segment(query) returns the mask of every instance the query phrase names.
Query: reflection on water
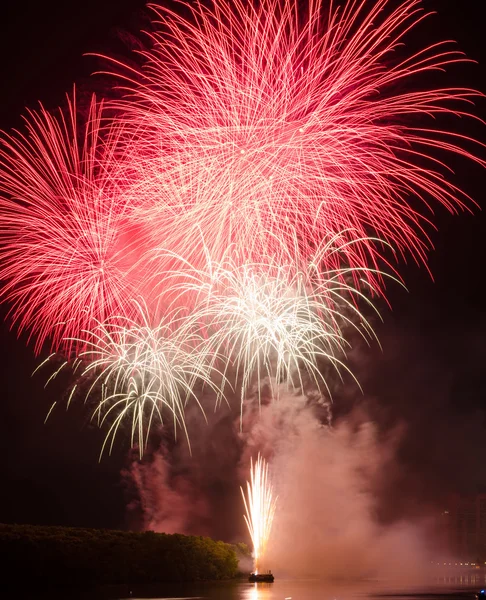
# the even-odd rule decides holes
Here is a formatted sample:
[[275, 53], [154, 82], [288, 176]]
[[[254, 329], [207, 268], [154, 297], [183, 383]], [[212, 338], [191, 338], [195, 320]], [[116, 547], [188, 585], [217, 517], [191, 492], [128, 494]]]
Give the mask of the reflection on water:
[[254, 584], [250, 587], [241, 587], [239, 591], [238, 600], [306, 600], [350, 600], [356, 597], [356, 593], [350, 593], [350, 591], [338, 593], [336, 590], [332, 591], [328, 587], [317, 581], [278, 581], [272, 584]]
[[356, 581], [335, 586], [320, 580], [288, 580], [277, 577], [274, 583], [257, 583], [251, 584], [246, 581], [190, 584], [170, 584], [138, 587], [118, 586], [87, 592], [78, 591], [55, 593], [40, 590], [34, 596], [12, 595], [11, 600], [19, 600], [27, 597], [39, 600], [140, 600], [150, 598], [156, 600], [335, 600], [473, 600], [473, 594], [486, 586], [486, 568], [476, 572], [470, 571], [456, 572], [452, 574], [445, 572], [435, 572], [434, 578], [419, 586], [408, 581], [401, 585], [394, 585], [389, 582], [366, 582]]
[[273, 583], [254, 584], [250, 587], [242, 586], [239, 591], [238, 600], [308, 600], [351, 600], [359, 595], [355, 592], [348, 589], [345, 593], [344, 588], [339, 591], [331, 589], [323, 583], [316, 581], [284, 581], [286, 580]]
[[[451, 599], [472, 600], [474, 591], [486, 586], [486, 573], [437, 576], [429, 585], [401, 587], [374, 582], [332, 586], [324, 582], [315, 580], [290, 580], [278, 579], [273, 583], [257, 583], [251, 584], [246, 582], [173, 586], [159, 590], [157, 594], [143, 594], [138, 590], [130, 596], [118, 596], [117, 600], [152, 598], [159, 600], [205, 599], [210, 600], [362, 600], [366, 598], [374, 600], [400, 600], [407, 597], [413, 600], [426, 600]], [[87, 600], [96, 600], [92, 597]]]
[[194, 585], [190, 588], [186, 586], [173, 587], [163, 595], [151, 596], [132, 595], [119, 600], [139, 600], [150, 597], [160, 600], [206, 599], [211, 600], [348, 600], [354, 600], [368, 595], [358, 588], [352, 589], [342, 587], [332, 588], [322, 582], [314, 580], [279, 580], [272, 583], [230, 583], [213, 585], [209, 584]]
[[475, 588], [478, 587], [482, 587], [486, 585], [486, 573], [473, 573], [469, 574], [459, 575], [456, 574], [452, 575], [448, 575], [438, 576], [436, 580], [438, 584], [448, 584], [461, 587], [463, 586]]

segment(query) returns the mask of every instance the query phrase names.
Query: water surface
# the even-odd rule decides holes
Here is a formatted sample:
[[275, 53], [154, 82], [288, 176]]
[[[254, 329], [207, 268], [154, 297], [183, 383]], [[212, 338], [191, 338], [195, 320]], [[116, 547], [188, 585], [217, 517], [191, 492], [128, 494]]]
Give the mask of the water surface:
[[143, 598], [153, 598], [159, 600], [179, 600], [183, 599], [218, 600], [388, 600], [441, 600], [453, 600], [457, 598], [463, 600], [472, 600], [476, 591], [486, 584], [486, 573], [435, 577], [429, 584], [417, 586], [404, 584], [396, 585], [384, 582], [365, 582], [334, 585], [318, 580], [290, 580], [276, 578], [274, 583], [257, 583], [251, 584], [245, 581], [207, 584], [173, 585], [159, 588], [155, 591], [134, 589], [131, 594], [117, 596], [116, 600], [137, 600]]
[[[246, 581], [212, 583], [172, 584], [132, 587], [122, 586], [81, 593], [65, 592], [60, 596], [56, 594], [43, 595], [41, 591], [31, 598], [50, 600], [58, 600], [61, 596], [63, 600], [140, 600], [150, 598], [156, 600], [318, 600], [473, 600], [475, 592], [486, 586], [486, 572], [481, 568], [481, 572], [458, 575], [436, 577], [427, 584], [415, 585], [405, 583], [395, 584], [384, 582], [357, 582], [337, 585], [318, 580], [293, 580], [276, 577], [274, 584], [256, 583], [251, 584]], [[11, 600], [19, 600], [25, 596], [14, 596]]]

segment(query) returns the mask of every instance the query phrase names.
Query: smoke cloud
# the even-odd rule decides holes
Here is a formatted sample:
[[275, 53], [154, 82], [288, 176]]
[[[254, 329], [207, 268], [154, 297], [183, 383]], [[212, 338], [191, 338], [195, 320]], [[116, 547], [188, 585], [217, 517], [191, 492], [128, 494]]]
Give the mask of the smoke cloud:
[[188, 452], [187, 445], [180, 443], [169, 451], [165, 443], [146, 461], [133, 463], [131, 475], [137, 487], [143, 527], [159, 531], [210, 535], [234, 542], [250, 541], [243, 522], [243, 509], [239, 488], [248, 479], [250, 459], [260, 452], [269, 462], [275, 491], [279, 496], [272, 534], [263, 568], [270, 568], [280, 576], [295, 577], [318, 577], [330, 580], [344, 580], [357, 577], [417, 581], [423, 578], [433, 550], [429, 544], [434, 521], [422, 518], [413, 522], [401, 520], [385, 524], [380, 522], [380, 490], [386, 487], [384, 478], [395, 469], [395, 452], [404, 430], [397, 427], [386, 436], [382, 436], [363, 408], [356, 409], [331, 426], [329, 405], [319, 397], [296, 396], [282, 393], [278, 402], [248, 403], [245, 408], [241, 430], [239, 417], [228, 409], [211, 414], [207, 424], [200, 422], [197, 428], [191, 427], [192, 455]]
[[377, 494], [383, 474], [393, 459], [396, 440], [393, 436], [381, 442], [375, 425], [363, 419], [363, 414], [358, 413], [330, 428], [320, 423], [308, 408], [301, 408], [290, 398], [281, 404], [272, 406], [270, 420], [274, 419], [277, 411], [280, 422], [291, 419], [286, 431], [292, 432], [288, 437], [275, 439], [275, 451], [272, 463], [276, 487], [279, 493], [278, 510], [266, 560], [285, 575], [292, 577], [319, 577], [330, 580], [344, 580], [352, 578], [404, 578], [408, 581], [423, 577], [429, 562], [429, 555], [424, 538], [424, 523], [416, 524], [401, 522], [386, 526], [379, 525], [379, 498]]

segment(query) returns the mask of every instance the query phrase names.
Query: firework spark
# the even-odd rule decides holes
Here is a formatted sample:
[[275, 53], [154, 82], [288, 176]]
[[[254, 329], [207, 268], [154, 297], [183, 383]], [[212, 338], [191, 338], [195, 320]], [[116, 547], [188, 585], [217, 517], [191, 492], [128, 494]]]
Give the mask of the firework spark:
[[93, 98], [85, 126], [79, 126], [75, 101], [68, 99], [67, 110], [55, 116], [43, 109], [29, 114], [26, 134], [3, 135], [0, 141], [0, 298], [11, 303], [10, 313], [20, 332], [28, 331], [37, 353], [46, 345], [60, 353], [88, 385], [88, 397], [99, 393], [98, 418], [114, 418], [108, 438], [115, 436], [122, 420], [131, 420], [132, 438], [145, 448], [150, 425], [166, 409], [184, 430], [184, 408], [201, 384], [212, 389], [218, 405], [229, 382], [244, 401], [254, 385], [259, 393], [266, 381], [302, 390], [304, 375], [319, 387], [324, 386], [323, 361], [342, 371], [351, 328], [369, 338], [374, 332], [358, 308], [385, 294], [384, 271], [394, 273], [386, 257], [392, 253], [426, 263], [429, 220], [414, 207], [439, 203], [452, 212], [472, 204], [445, 174], [447, 154], [485, 163], [474, 155], [474, 140], [436, 126], [436, 117], [473, 117], [469, 108], [479, 93], [467, 88], [435, 87], [429, 74], [468, 60], [448, 42], [432, 44], [406, 56], [402, 47], [408, 33], [427, 17], [420, 0], [403, 0], [397, 8], [388, 0], [348, 0], [325, 7], [320, 1], [276, 0], [212, 0], [185, 4], [181, 14], [154, 5], [154, 29], [140, 69], [124, 67], [126, 97], [110, 104], [109, 119], [102, 105]]
[[263, 562], [270, 535], [278, 497], [274, 495], [267, 462], [259, 454], [255, 465], [251, 459], [251, 470], [250, 479], [247, 483], [246, 496], [243, 487], [241, 490], [246, 513], [244, 516], [253, 544], [253, 551], [255, 563], [255, 572], [257, 573]]
[[[208, 355], [224, 357], [221, 369], [225, 374], [233, 373], [233, 389], [240, 391], [241, 406], [253, 384], [259, 399], [264, 382], [270, 385], [272, 396], [276, 396], [282, 383], [295, 391], [304, 389], [303, 373], [307, 373], [314, 386], [329, 391], [322, 369], [323, 362], [330, 364], [339, 372], [346, 369], [343, 359], [349, 346], [346, 336], [350, 329], [358, 331], [366, 340], [375, 337], [371, 324], [358, 309], [358, 302], [376, 310], [370, 300], [374, 292], [369, 286], [366, 276], [367, 271], [344, 267], [331, 271], [323, 272], [320, 257], [342, 253], [344, 249], [333, 240], [317, 250], [306, 270], [299, 270], [293, 261], [286, 263], [265, 262], [251, 263], [235, 260], [235, 250], [230, 248], [226, 259], [221, 263], [211, 261], [208, 255], [205, 269], [198, 269], [179, 257], [179, 266], [172, 272], [166, 273], [163, 278], [165, 291], [176, 306], [191, 306], [190, 311], [180, 328], [190, 334], [203, 333]], [[345, 282], [347, 278], [351, 282], [360, 279], [360, 288]]]
[[347, 247], [349, 266], [378, 265], [377, 246], [370, 241], [369, 233], [393, 246], [399, 255], [410, 253], [424, 263], [430, 242], [426, 231], [429, 221], [407, 201], [412, 197], [421, 199], [427, 207], [433, 199], [453, 212], [467, 204], [467, 197], [443, 176], [442, 163], [432, 155], [434, 150], [457, 154], [482, 163], [467, 149], [469, 140], [448, 130], [435, 129], [437, 115], [471, 116], [467, 108], [480, 93], [468, 88], [422, 88], [425, 75], [468, 60], [449, 42], [432, 44], [405, 58], [397, 51], [407, 33], [427, 17], [420, 0], [405, 0], [394, 10], [388, 0], [376, 0], [368, 10], [366, 1], [350, 0], [340, 8], [332, 4], [327, 13], [320, 2], [308, 1], [306, 9], [297, 0], [267, 0], [257, 3], [234, 0], [219, 0], [208, 3], [197, 2], [186, 5], [188, 19], [164, 7], [153, 6], [159, 26], [151, 35], [152, 47], [142, 53], [146, 61], [142, 70], [127, 73], [128, 99], [120, 103], [128, 120], [143, 132], [137, 154], [146, 157], [144, 178], [149, 187], [169, 175], [178, 193], [168, 204], [152, 194], [154, 219], [170, 210], [178, 224], [167, 237], [180, 254], [192, 244], [196, 229], [202, 229], [212, 256], [219, 261], [230, 244], [235, 244], [253, 262], [297, 245], [305, 263], [319, 241], [345, 231], [352, 241], [356, 232], [363, 244]]
[[[105, 443], [113, 440], [122, 421], [130, 422], [132, 443], [136, 440], [142, 452], [146, 445], [153, 422], [162, 422], [162, 409], [171, 413], [175, 432], [180, 426], [189, 440], [185, 422], [185, 409], [189, 401], [199, 404], [198, 394], [204, 387], [213, 393], [215, 408], [225, 399], [227, 388], [239, 396], [241, 411], [251, 389], [255, 389], [259, 402], [262, 390], [266, 384], [275, 400], [283, 387], [302, 392], [305, 385], [304, 372], [315, 387], [330, 395], [322, 367], [327, 362], [339, 372], [348, 371], [343, 361], [349, 343], [346, 338], [346, 330], [352, 328], [368, 340], [375, 336], [371, 324], [357, 309], [358, 300], [374, 309], [368, 295], [342, 281], [357, 274], [348, 269], [324, 274], [318, 267], [318, 257], [305, 273], [296, 270], [293, 264], [247, 263], [233, 262], [233, 252], [221, 265], [208, 260], [205, 270], [198, 270], [180, 257], [170, 256], [174, 269], [157, 275], [163, 282], [158, 308], [134, 301], [137, 315], [134, 319], [118, 314], [82, 333], [73, 342], [74, 347], [81, 348], [74, 359], [64, 361], [51, 377], [70, 367], [78, 377], [76, 389], [84, 390], [85, 399], [98, 398], [95, 413], [100, 426], [112, 421]], [[326, 254], [340, 249], [328, 244], [324, 250]]]
[[137, 318], [114, 316], [82, 333], [82, 337], [75, 340], [77, 347], [85, 348], [71, 361], [65, 361], [53, 374], [50, 379], [55, 378], [62, 369], [71, 368], [77, 376], [77, 382], [71, 391], [68, 403], [79, 388], [86, 402], [93, 397], [97, 398], [93, 416], [100, 426], [111, 422], [101, 452], [109, 445], [111, 450], [116, 435], [122, 423], [128, 421], [132, 445], [137, 443], [141, 456], [146, 447], [150, 430], [155, 422], [164, 423], [163, 415], [168, 413], [173, 422], [174, 434], [180, 427], [190, 445], [185, 422], [185, 410], [188, 402], [193, 401], [200, 406], [197, 392], [206, 387], [213, 391], [218, 402], [222, 384], [217, 382], [225, 378], [213, 367], [214, 355], [208, 357], [197, 338], [179, 334], [173, 318], [152, 323], [147, 306], [137, 303]]
[[120, 129], [103, 121], [103, 106], [93, 98], [84, 132], [78, 125], [75, 101], [68, 98], [68, 113], [57, 118], [42, 109], [38, 112], [31, 112], [27, 121], [28, 135], [15, 133], [0, 140], [0, 205], [0, 230], [1, 252], [0, 277], [4, 282], [0, 294], [11, 302], [11, 313], [20, 330], [27, 329], [34, 340], [37, 352], [48, 339], [54, 350], [68, 351], [79, 332], [116, 314], [125, 314], [130, 307], [130, 298], [140, 291], [140, 240], [129, 227], [129, 207], [123, 200], [124, 181], [121, 174], [118, 140]]

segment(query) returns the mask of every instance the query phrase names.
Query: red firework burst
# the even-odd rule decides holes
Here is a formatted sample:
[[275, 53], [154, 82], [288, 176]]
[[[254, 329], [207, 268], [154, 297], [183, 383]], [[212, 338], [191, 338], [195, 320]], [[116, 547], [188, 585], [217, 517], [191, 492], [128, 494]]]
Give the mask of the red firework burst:
[[416, 260], [424, 263], [430, 243], [427, 232], [428, 219], [415, 210], [408, 199], [419, 198], [427, 207], [434, 200], [453, 212], [467, 204], [467, 197], [442, 175], [444, 165], [430, 154], [437, 150], [460, 155], [480, 162], [468, 148], [468, 139], [452, 132], [422, 125], [438, 114], [469, 115], [467, 108], [479, 92], [461, 88], [417, 89], [414, 79], [467, 59], [448, 42], [430, 45], [406, 58], [396, 58], [404, 36], [427, 16], [420, 0], [404, 0], [398, 8], [391, 9], [389, 0], [349, 0], [340, 8], [331, 3], [327, 13], [320, 2], [309, 0], [305, 11], [297, 0], [217, 0], [185, 4], [187, 18], [166, 8], [154, 6], [158, 27], [151, 35], [152, 47], [143, 53], [144, 68], [126, 75], [129, 96], [118, 105], [140, 136], [134, 152], [147, 191], [144, 211], [158, 224], [152, 231], [167, 248], [190, 258], [201, 249], [197, 242], [201, 231], [212, 257], [219, 261], [232, 243], [250, 260], [298, 253], [305, 264], [321, 240], [338, 234], [345, 242], [362, 238], [363, 243], [350, 245], [344, 261], [353, 266], [377, 265], [382, 248], [370, 235], [389, 243], [399, 255], [411, 253]]
[[68, 351], [71, 344], [68, 339], [79, 336], [80, 330], [89, 329], [95, 320], [103, 320], [114, 314], [125, 314], [131, 304], [128, 300], [139, 291], [137, 270], [141, 249], [130, 225], [129, 208], [124, 198], [124, 181], [120, 171], [120, 157], [118, 151], [119, 128], [103, 129], [102, 106], [93, 98], [85, 128], [78, 128], [75, 102], [68, 99], [68, 112], [56, 118], [44, 110], [29, 113], [26, 135], [16, 132], [0, 140], [0, 227], [1, 254], [0, 277], [4, 282], [0, 295], [11, 302], [11, 313], [20, 330], [27, 329], [35, 340], [36, 352], [49, 338], [54, 349]]
[[[293, 264], [297, 272], [344, 272], [366, 280], [372, 291], [383, 293], [379, 268], [384, 243], [425, 263], [428, 245], [427, 220], [409, 203], [410, 197], [441, 203], [451, 212], [465, 205], [468, 198], [443, 175], [445, 165], [433, 155], [456, 154], [479, 162], [467, 144], [474, 141], [446, 130], [425, 127], [426, 120], [442, 114], [465, 116], [478, 91], [460, 88], [416, 88], [413, 80], [467, 59], [448, 43], [434, 44], [400, 60], [397, 50], [405, 35], [426, 17], [420, 0], [405, 0], [394, 10], [388, 0], [353, 0], [324, 9], [319, 1], [309, 0], [306, 6], [296, 0], [216, 0], [186, 4], [187, 18], [168, 9], [153, 6], [158, 23], [143, 67], [126, 77], [127, 97], [113, 106], [120, 112], [116, 124], [103, 118], [102, 106], [93, 100], [86, 126], [78, 127], [74, 102], [69, 102], [67, 113], [55, 117], [42, 109], [29, 115], [26, 134], [15, 133], [0, 140], [0, 277], [4, 283], [0, 296], [11, 301], [11, 313], [20, 330], [28, 330], [38, 351], [48, 339], [54, 349], [69, 352], [80, 332], [117, 316], [128, 318], [134, 299], [141, 297], [148, 307], [164, 305], [164, 286], [169, 289], [178, 256], [199, 271], [209, 262], [223, 263], [231, 248], [240, 264]], [[340, 252], [320, 252], [331, 239]]]

